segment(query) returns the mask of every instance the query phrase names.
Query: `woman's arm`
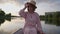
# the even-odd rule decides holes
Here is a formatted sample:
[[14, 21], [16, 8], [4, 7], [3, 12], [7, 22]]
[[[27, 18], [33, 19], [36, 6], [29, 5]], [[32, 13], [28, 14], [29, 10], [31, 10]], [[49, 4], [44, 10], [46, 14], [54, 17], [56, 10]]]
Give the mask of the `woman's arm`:
[[40, 20], [39, 15], [37, 15], [37, 29], [40, 31], [42, 31], [42, 28]]
[[28, 4], [26, 3], [24, 8], [23, 9], [19, 11], [19, 15], [22, 17], [26, 18], [26, 12], [24, 12], [25, 10], [28, 6]]
[[26, 12], [25, 11], [26, 7], [22, 9], [19, 11], [19, 14], [20, 16], [25, 18], [26, 16]]
[[43, 32], [41, 24], [39, 15], [37, 13], [37, 30], [42, 34], [43, 34]]

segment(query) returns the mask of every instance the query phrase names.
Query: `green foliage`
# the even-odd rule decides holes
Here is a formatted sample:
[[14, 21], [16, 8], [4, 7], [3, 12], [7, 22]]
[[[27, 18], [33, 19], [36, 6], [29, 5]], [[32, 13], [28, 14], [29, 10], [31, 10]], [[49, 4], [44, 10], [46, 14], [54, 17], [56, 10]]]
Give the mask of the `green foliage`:
[[6, 15], [4, 11], [0, 9], [0, 25], [5, 22], [5, 20], [11, 21], [11, 13], [7, 14]]
[[52, 24], [59, 26], [60, 26], [60, 12], [46, 12], [45, 15], [45, 23]]
[[4, 18], [5, 15], [5, 12], [0, 9], [0, 26], [5, 20], [4, 21], [5, 16]]
[[43, 15], [38, 16], [40, 17], [40, 20], [45, 20], [45, 16]]
[[6, 20], [11, 21], [11, 13], [7, 14], [6, 13], [5, 18]]

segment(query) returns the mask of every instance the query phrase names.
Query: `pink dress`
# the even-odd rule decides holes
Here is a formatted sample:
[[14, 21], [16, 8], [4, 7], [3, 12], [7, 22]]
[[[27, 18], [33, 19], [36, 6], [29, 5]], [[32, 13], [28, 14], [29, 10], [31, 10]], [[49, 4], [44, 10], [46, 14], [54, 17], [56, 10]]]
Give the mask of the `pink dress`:
[[39, 16], [36, 12], [32, 13], [32, 14], [28, 12], [25, 12], [23, 9], [19, 11], [19, 14], [20, 16], [25, 18], [25, 24], [23, 29], [24, 33], [25, 34], [37, 34], [37, 30], [43, 31], [42, 30], [42, 29]]

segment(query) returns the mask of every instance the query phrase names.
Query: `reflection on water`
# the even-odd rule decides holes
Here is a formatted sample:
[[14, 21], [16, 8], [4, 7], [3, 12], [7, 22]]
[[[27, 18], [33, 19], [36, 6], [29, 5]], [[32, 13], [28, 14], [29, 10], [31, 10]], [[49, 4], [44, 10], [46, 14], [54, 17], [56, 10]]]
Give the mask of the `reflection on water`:
[[42, 21], [41, 22], [43, 29], [43, 31], [47, 34], [60, 34], [60, 26], [58, 26], [51, 24], [46, 24], [44, 23], [46, 22]]
[[45, 21], [45, 24], [50, 24], [58, 26], [60, 26], [60, 22], [56, 20], [57, 21], [51, 20], [52, 21], [48, 20], [50, 21]]
[[[18, 30], [18, 29], [23, 28], [25, 23], [24, 19], [18, 18], [14, 19], [13, 19], [10, 21], [12, 22], [6, 21], [2, 24], [1, 23], [0, 30], [0, 34], [6, 34], [4, 33], [8, 34], [11, 34]], [[60, 34], [60, 26], [53, 25], [49, 24], [45, 24], [45, 21], [41, 21], [43, 31], [47, 34]]]

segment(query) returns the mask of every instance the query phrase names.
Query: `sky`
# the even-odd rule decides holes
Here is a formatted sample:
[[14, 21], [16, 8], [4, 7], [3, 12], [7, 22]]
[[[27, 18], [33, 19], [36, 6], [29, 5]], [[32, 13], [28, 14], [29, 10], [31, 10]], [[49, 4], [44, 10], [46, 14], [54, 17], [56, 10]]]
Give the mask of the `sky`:
[[[40, 15], [45, 15], [45, 12], [53, 12], [60, 11], [60, 0], [33, 0], [36, 1], [36, 5], [37, 7], [36, 12]], [[23, 8], [25, 3], [30, 0], [0, 0], [0, 9], [4, 10], [6, 14], [7, 13], [11, 13], [13, 15], [19, 15], [19, 11]]]

